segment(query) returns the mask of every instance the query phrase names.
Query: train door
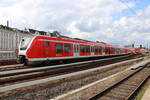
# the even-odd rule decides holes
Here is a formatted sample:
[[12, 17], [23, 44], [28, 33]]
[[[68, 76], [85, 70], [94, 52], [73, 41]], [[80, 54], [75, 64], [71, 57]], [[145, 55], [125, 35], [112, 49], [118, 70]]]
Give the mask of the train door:
[[91, 46], [91, 55], [94, 56], [94, 46]]
[[105, 55], [105, 47], [102, 47], [102, 55]]
[[79, 56], [79, 44], [74, 44], [74, 56]]
[[105, 54], [108, 55], [110, 54], [109, 49], [109, 47], [105, 47]]
[[50, 49], [50, 45], [49, 41], [46, 41], [45, 44], [45, 57], [50, 57], [50, 51], [51, 53]]

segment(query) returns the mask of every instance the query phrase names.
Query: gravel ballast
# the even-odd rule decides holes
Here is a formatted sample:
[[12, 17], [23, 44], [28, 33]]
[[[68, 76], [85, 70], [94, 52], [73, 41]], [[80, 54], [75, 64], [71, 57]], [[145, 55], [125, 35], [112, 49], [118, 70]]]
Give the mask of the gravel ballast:
[[85, 85], [89, 84], [98, 80], [114, 74], [121, 71], [126, 69], [132, 66], [135, 62], [132, 62], [132, 63], [121, 66], [116, 66], [112, 68], [101, 71], [96, 71], [92, 73], [88, 74], [86, 74], [88, 75], [83, 77], [77, 78], [66, 80], [64, 78], [64, 81], [54, 84], [50, 84], [48, 83], [45, 85], [41, 85], [36, 88], [26, 89], [28, 90], [24, 89], [21, 91], [13, 93], [10, 93], [6, 95], [1, 96], [0, 99], [5, 100], [48, 100], [59, 95], [66, 93], [69, 91], [79, 88]]

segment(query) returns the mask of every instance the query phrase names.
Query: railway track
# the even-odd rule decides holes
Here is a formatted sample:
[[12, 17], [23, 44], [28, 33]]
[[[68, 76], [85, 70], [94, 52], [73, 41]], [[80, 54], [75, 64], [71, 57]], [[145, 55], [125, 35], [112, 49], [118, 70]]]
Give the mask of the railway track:
[[[55, 66], [63, 63], [56, 63], [55, 61], [55, 63], [47, 65], [43, 65], [33, 66], [26, 66], [23, 64], [15, 64], [11, 65], [11, 63], [7, 65], [0, 65], [0, 71], [4, 71], [15, 70], [29, 68], [39, 67], [50, 66]], [[118, 56], [118, 57], [123, 58], [121, 57], [129, 57], [124, 59], [131, 59], [141, 57], [143, 56], [137, 55], [129, 55], [131, 56], [127, 55], [122, 56]], [[80, 62], [78, 61], [73, 61], [69, 62], [65, 62], [64, 64], [75, 63]], [[100, 60], [97, 58], [98, 59], [94, 58], [96, 59], [86, 60], [85, 61], [85, 62], [88, 61]], [[107, 59], [109, 59], [108, 57], [106, 58], [102, 58], [100, 59], [102, 60]], [[110, 58], [114, 58], [117, 57], [117, 56], [114, 56], [115, 57], [110, 57]], [[7, 64], [9, 62], [8, 60]], [[82, 62], [84, 62], [83, 60]]]
[[[108, 65], [102, 67], [94, 68], [77, 72], [70, 73], [62, 75], [55, 76], [51, 77], [34, 80], [26, 81], [23, 82], [23, 81], [16, 83], [13, 84], [8, 82], [9, 83], [5, 86], [4, 84], [0, 85], [0, 99], [7, 100], [15, 100], [16, 98], [23, 99], [30, 98], [30, 100], [33, 96], [34, 94], [34, 99], [38, 98], [36, 95], [38, 94], [44, 97], [41, 98], [46, 98], [42, 100], [48, 100], [53, 97], [57, 96], [73, 89], [79, 88], [82, 86], [86, 85], [102, 78], [104, 78], [114, 74], [132, 66], [132, 64], [137, 63], [137, 62], [142, 60], [144, 58], [137, 58], [139, 59], [135, 59], [117, 63]], [[66, 87], [61, 87], [64, 86]], [[128, 64], [128, 67], [127, 66]]]
[[4, 71], [13, 70], [25, 68], [28, 68], [28, 66], [24, 66], [23, 64], [13, 64], [15, 65], [10, 65], [0, 66], [0, 71]]
[[144, 83], [149, 77], [150, 75], [150, 66], [143, 66], [138, 69], [136, 69], [137, 71], [129, 76], [121, 80], [116, 84], [106, 90], [102, 92], [90, 99], [91, 100], [134, 100], [134, 95], [135, 97], [138, 90]]
[[123, 61], [128, 59], [132, 59], [130, 57], [130, 55], [126, 56], [124, 56], [111, 58], [96, 60], [81, 62], [74, 63], [61, 65], [50, 66], [42, 67], [30, 68], [14, 70], [6, 71], [1, 71], [0, 74], [1, 79], [0, 80], [0, 85], [4, 85], [3, 86], [16, 83], [17, 81], [17, 83], [22, 81], [31, 80], [39, 79], [47, 77], [57, 76], [60, 75], [70, 73], [84, 70], [97, 67], [106, 65], [114, 63]]
[[4, 60], [0, 59], [0, 67], [3, 66], [9, 65], [13, 65], [14, 63], [14, 65], [19, 63], [16, 62], [16, 59], [6, 59]]

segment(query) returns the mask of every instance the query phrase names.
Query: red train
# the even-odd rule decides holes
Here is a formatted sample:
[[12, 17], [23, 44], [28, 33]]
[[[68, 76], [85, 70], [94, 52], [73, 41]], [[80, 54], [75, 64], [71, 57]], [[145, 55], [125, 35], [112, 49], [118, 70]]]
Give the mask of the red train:
[[146, 49], [136, 48], [132, 48], [131, 51], [135, 54], [139, 54], [137, 55], [144, 54], [149, 54], [150, 52], [150, 51]]
[[41, 62], [59, 60], [80, 58], [99, 57], [116, 55], [122, 55], [131, 53], [133, 52], [129, 49], [121, 47], [118, 47], [106, 44], [93, 42], [83, 40], [79, 39], [67, 38], [54, 37], [44, 36], [33, 36], [35, 37], [26, 38], [22, 39], [20, 44], [19, 47], [18, 57], [18, 61], [22, 63], [26, 63], [28, 64]]

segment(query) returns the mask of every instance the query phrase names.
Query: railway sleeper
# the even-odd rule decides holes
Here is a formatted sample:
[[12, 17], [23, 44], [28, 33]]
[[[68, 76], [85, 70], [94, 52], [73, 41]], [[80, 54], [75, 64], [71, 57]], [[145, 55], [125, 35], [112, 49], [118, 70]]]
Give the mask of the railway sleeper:
[[[138, 82], [139, 84], [141, 80], [131, 81], [133, 80], [123, 83], [125, 85], [128, 87], [129, 86], [133, 87], [137, 87], [138, 86]], [[143, 76], [142, 78], [144, 78]]]
[[[130, 94], [131, 90], [130, 91], [128, 90], [112, 90], [111, 89], [110, 94], [114, 94], [118, 95], [116, 94], [121, 95], [128, 95], [129, 92]], [[108, 92], [108, 94], [109, 94], [109, 93]]]
[[[113, 95], [108, 94], [105, 96], [103, 97], [109, 97], [110, 99], [108, 100], [124, 100], [124, 98], [122, 97], [118, 97], [116, 94], [115, 96]], [[101, 98], [99, 99], [101, 100]]]
[[122, 88], [118, 88], [120, 87], [116, 88], [113, 90], [122, 92], [126, 91], [129, 92], [134, 90], [129, 88], [130, 89]]
[[121, 97], [123, 97], [128, 96], [128, 95], [127, 91], [122, 91], [124, 92], [120, 91], [113, 91], [115, 90], [111, 91], [108, 93], [108, 95], [117, 96], [117, 95]]
[[140, 82], [135, 83], [137, 84], [133, 83], [135, 84], [129, 83], [131, 84], [125, 83], [124, 83], [127, 87], [134, 88], [138, 86], [138, 84], [136, 83], [140, 83]]
[[111, 100], [111, 97], [109, 96], [104, 96], [106, 97], [101, 97], [100, 100]]
[[117, 89], [120, 85], [120, 87], [124, 87], [126, 89], [135, 89], [133, 88], [138, 87], [131, 84], [130, 85], [128, 84], [123, 84], [125, 83], [121, 84], [118, 86], [117, 85]]
[[133, 91], [133, 88], [129, 87], [124, 87], [120, 85], [121, 86], [117, 86], [119, 87], [114, 89], [118, 89], [125, 90], [126, 89], [130, 91]]

